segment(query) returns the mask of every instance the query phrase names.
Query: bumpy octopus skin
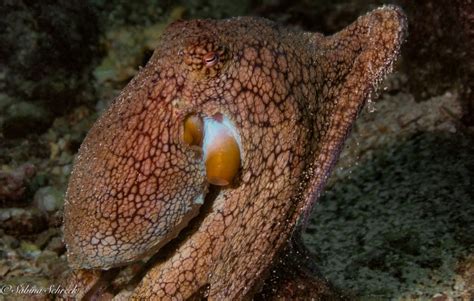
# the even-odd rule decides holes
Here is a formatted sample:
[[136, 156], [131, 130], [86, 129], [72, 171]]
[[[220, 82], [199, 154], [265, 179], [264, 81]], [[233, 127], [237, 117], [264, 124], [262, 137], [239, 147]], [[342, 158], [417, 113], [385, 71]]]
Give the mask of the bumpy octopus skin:
[[[132, 299], [169, 299], [180, 300], [194, 298], [204, 291], [209, 300], [228, 300], [250, 298], [269, 269], [276, 254], [286, 243], [300, 220], [304, 219], [320, 192], [357, 114], [376, 86], [391, 69], [405, 35], [406, 19], [398, 8], [390, 6], [378, 9], [362, 17], [339, 33], [328, 37], [315, 33], [294, 31], [262, 18], [241, 17], [224, 20], [197, 20], [177, 22], [168, 27], [150, 61], [127, 86], [91, 129], [79, 151], [67, 192], [64, 217], [64, 232], [70, 266], [76, 269], [108, 269], [130, 263], [157, 252], [175, 237], [186, 234], [166, 256], [149, 270], [133, 292]], [[231, 121], [240, 137], [241, 167], [232, 184], [212, 193], [206, 179], [206, 172], [200, 151], [183, 142], [183, 122], [188, 115], [211, 116], [220, 113]], [[193, 218], [199, 220], [191, 230], [183, 231]]]

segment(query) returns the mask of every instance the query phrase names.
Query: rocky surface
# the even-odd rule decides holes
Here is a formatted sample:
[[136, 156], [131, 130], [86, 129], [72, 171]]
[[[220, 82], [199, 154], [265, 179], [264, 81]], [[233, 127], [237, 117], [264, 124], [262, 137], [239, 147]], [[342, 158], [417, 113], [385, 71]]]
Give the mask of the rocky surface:
[[470, 271], [469, 259], [463, 259], [474, 251], [473, 222], [474, 210], [472, 184], [474, 165], [474, 149], [471, 138], [459, 131], [461, 111], [457, 94], [447, 93], [420, 103], [415, 102], [412, 95], [400, 91], [394, 94], [384, 93], [378, 101], [370, 105], [357, 122], [325, 193], [316, 207], [304, 237], [307, 244], [319, 257], [322, 272], [331, 282], [356, 296], [381, 298], [410, 299], [448, 298], [471, 300], [474, 295], [474, 288], [466, 270]]

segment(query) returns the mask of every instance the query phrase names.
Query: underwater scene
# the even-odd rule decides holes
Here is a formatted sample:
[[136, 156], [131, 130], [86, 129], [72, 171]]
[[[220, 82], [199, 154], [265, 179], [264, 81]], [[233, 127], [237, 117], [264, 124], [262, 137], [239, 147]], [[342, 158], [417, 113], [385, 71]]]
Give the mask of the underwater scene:
[[257, 0], [123, 1], [5, 0], [0, 2], [0, 279], [0, 300], [474, 300], [474, 36], [474, 6], [471, 0], [372, 0]]

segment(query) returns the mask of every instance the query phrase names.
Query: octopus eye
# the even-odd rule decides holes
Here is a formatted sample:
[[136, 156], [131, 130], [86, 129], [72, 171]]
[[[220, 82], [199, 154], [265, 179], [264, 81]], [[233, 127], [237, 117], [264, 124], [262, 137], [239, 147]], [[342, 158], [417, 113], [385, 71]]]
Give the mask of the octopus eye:
[[218, 61], [219, 59], [219, 55], [215, 52], [211, 52], [213, 51], [206, 53], [203, 57], [203, 61], [206, 67], [211, 67], [215, 65]]
[[238, 172], [241, 162], [240, 140], [235, 128], [228, 118], [221, 114], [217, 114], [212, 117], [204, 117], [202, 120], [199, 116], [192, 115], [186, 118], [184, 122], [184, 131], [183, 140], [190, 145], [197, 145], [202, 147], [204, 164], [205, 164], [207, 181], [211, 184], [219, 186], [225, 186], [230, 184]]

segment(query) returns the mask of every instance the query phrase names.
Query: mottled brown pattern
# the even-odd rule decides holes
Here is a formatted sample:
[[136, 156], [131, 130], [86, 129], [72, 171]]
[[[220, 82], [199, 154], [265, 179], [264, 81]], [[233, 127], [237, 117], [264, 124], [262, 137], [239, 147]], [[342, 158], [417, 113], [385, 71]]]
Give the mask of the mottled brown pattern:
[[[197, 296], [197, 292], [204, 292], [210, 300], [228, 300], [245, 298], [253, 294], [277, 253], [288, 240], [299, 218], [308, 212], [321, 190], [357, 113], [376, 85], [390, 69], [403, 39], [406, 26], [404, 16], [396, 7], [386, 7], [372, 12], [337, 34], [327, 37], [317, 34], [289, 30], [270, 21], [258, 18], [241, 17], [221, 21], [201, 20], [174, 23], [165, 32], [159, 46], [145, 68], [136, 76], [93, 127], [81, 147], [69, 185], [65, 210], [65, 237], [70, 265], [76, 268], [94, 268], [105, 269], [126, 264], [153, 253], [179, 233], [198, 212], [200, 205], [194, 200], [208, 191], [201, 154], [182, 141], [183, 120], [189, 113], [211, 116], [219, 112], [228, 117], [236, 126], [242, 141], [242, 168], [234, 184], [221, 190], [199, 222], [166, 258], [152, 267], [133, 292], [133, 299], [158, 299], [181, 300]], [[206, 64], [209, 52], [218, 53], [219, 62]]]

